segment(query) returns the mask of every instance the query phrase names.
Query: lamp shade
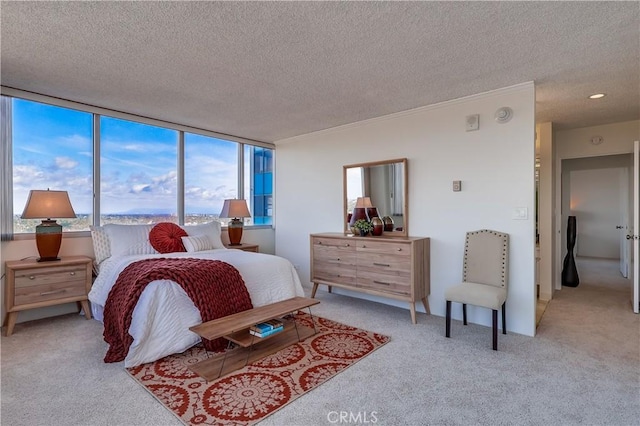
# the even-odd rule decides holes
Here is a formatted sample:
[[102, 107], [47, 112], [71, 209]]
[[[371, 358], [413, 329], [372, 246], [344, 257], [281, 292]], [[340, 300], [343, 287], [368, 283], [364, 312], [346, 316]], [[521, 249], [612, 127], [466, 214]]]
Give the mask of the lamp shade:
[[373, 207], [370, 197], [359, 197], [356, 199], [356, 203], [355, 207], [360, 207], [369, 208]]
[[219, 215], [220, 218], [242, 218], [251, 216], [246, 203], [245, 199], [226, 199], [224, 203], [221, 213]]
[[76, 218], [76, 215], [71, 204], [67, 191], [35, 190], [31, 190], [21, 217], [23, 219], [39, 219], [62, 218]]

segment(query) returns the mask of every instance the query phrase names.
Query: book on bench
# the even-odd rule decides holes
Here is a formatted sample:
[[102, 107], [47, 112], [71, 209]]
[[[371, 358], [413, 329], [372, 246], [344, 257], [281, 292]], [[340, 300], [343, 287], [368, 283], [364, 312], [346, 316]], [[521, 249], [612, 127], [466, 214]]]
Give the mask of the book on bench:
[[258, 332], [252, 329], [249, 330], [250, 334], [257, 337], [262, 338], [266, 337], [273, 334], [280, 332], [284, 330], [284, 325], [281, 325], [281, 326], [270, 329], [262, 332]]
[[266, 321], [256, 324], [250, 327], [250, 331], [253, 331], [257, 333], [264, 333], [283, 326], [285, 324], [281, 320], [277, 319], [271, 319]]

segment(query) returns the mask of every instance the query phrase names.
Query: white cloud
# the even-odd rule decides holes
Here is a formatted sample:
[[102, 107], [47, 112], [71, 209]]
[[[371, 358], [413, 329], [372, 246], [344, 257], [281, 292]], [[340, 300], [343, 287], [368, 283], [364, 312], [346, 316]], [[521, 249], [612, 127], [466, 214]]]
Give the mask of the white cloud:
[[78, 162], [68, 157], [56, 157], [55, 160], [55, 166], [61, 169], [71, 169], [75, 168], [78, 164]]

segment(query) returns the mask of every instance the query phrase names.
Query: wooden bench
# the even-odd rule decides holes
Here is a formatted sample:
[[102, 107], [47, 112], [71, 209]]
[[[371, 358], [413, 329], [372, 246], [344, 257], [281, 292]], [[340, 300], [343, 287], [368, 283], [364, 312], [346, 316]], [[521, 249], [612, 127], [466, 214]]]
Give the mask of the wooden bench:
[[222, 337], [238, 345], [235, 349], [228, 349], [224, 352], [216, 354], [190, 367], [192, 371], [209, 381], [263, 358], [305, 338], [315, 334], [315, 326], [311, 328], [298, 324], [294, 320], [284, 321], [284, 330], [280, 332], [261, 338], [252, 335], [248, 332], [251, 326], [274, 318], [279, 318], [303, 309], [310, 307], [319, 303], [316, 299], [301, 297], [296, 297], [244, 311], [197, 325], [189, 329], [204, 339], [212, 340]]

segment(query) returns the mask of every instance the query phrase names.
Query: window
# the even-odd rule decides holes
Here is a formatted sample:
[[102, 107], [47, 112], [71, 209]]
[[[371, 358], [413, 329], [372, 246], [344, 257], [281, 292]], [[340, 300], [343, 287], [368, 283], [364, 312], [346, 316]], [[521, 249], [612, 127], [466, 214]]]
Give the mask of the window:
[[26, 220], [20, 218], [31, 189], [66, 190], [77, 217], [76, 219], [57, 219], [65, 231], [73, 231], [88, 230], [92, 220], [92, 204], [93, 196], [92, 173], [93, 157], [92, 114], [65, 108], [15, 98], [11, 99], [13, 148], [13, 228], [15, 233], [35, 232], [35, 227], [42, 221], [37, 219]]
[[101, 172], [100, 187], [100, 223], [140, 224], [166, 221], [178, 223], [177, 208], [177, 161], [178, 131], [109, 117], [100, 116], [100, 168]]
[[253, 212], [253, 223], [256, 225], [268, 225], [272, 224], [273, 208], [273, 150], [267, 148], [250, 146], [248, 150], [249, 163], [251, 188], [250, 196], [251, 206], [250, 210]]
[[[162, 221], [191, 224], [211, 221], [218, 218], [225, 198], [245, 198], [253, 217], [246, 219], [246, 225], [272, 225], [273, 207], [273, 152], [271, 148], [245, 143], [239, 138], [221, 139], [211, 132], [194, 133], [193, 128], [139, 117], [10, 89], [3, 88], [2, 105], [3, 126], [1, 162], [8, 195], [0, 198], [4, 213], [0, 225], [3, 240], [12, 238], [13, 233], [32, 233], [40, 220], [20, 220], [30, 189], [67, 190], [78, 219], [58, 219], [65, 231], [87, 231], [92, 224], [122, 223], [154, 223]], [[99, 186], [94, 188], [94, 172], [100, 177]], [[100, 131], [93, 135], [95, 122]], [[25, 95], [29, 100], [13, 97]]]
[[[217, 218], [221, 210], [225, 199], [232, 198], [238, 198], [238, 143], [190, 133], [185, 133], [184, 139], [185, 163], [185, 190], [184, 194], [185, 206], [185, 224], [194, 224], [207, 222]], [[228, 219], [219, 219], [225, 226]]]

